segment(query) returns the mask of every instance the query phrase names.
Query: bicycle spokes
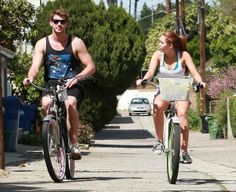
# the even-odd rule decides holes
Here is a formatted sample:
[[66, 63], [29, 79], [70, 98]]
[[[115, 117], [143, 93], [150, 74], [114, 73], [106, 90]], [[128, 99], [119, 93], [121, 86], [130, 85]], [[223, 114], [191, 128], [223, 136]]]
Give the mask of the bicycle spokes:
[[66, 163], [66, 157], [64, 140], [60, 138], [60, 131], [58, 126], [57, 125], [53, 119], [50, 123], [50, 121], [45, 121], [43, 124], [42, 136], [43, 138], [43, 145], [45, 161], [49, 174], [54, 181], [57, 182], [61, 182], [63, 179], [65, 175]]
[[180, 145], [180, 128], [179, 124], [176, 124], [172, 122], [170, 122], [169, 133], [168, 147], [167, 154], [167, 169], [168, 179], [169, 183], [173, 184], [176, 182], [178, 174], [179, 167], [179, 163]]

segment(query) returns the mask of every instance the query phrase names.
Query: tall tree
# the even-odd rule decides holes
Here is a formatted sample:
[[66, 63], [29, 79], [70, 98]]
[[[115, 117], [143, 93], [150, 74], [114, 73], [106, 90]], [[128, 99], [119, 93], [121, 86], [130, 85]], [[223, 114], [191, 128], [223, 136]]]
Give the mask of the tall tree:
[[147, 34], [149, 30], [156, 21], [161, 19], [165, 14], [165, 8], [164, 4], [157, 4], [156, 8], [152, 7], [153, 8], [149, 8], [145, 2], [141, 11], [140, 20], [139, 18], [138, 22], [145, 35]]
[[117, 7], [118, 3], [118, 0], [107, 0], [107, 4], [110, 6], [111, 5], [116, 5]]
[[170, 0], [166, 0], [166, 13], [169, 14], [170, 14], [171, 10], [171, 1]]
[[140, 19], [138, 20], [139, 26], [140, 24], [142, 31], [143, 29], [144, 34], [147, 34], [148, 30], [152, 24], [152, 12], [151, 8], [148, 7], [146, 3], [145, 2], [141, 11]]
[[1, 45], [15, 51], [15, 47], [13, 42], [16, 41], [27, 40], [28, 34], [33, 25], [33, 19], [35, 15], [35, 9], [32, 4], [28, 3], [27, 0], [0, 0], [0, 24], [1, 28], [0, 33], [0, 45]]

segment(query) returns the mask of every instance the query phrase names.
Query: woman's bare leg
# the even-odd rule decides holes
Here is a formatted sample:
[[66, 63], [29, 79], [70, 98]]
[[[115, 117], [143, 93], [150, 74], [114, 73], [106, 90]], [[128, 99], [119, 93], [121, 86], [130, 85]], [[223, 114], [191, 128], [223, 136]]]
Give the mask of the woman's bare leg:
[[154, 100], [153, 113], [153, 119], [156, 133], [157, 137], [157, 141], [158, 140], [161, 142], [163, 142], [163, 133], [164, 117], [164, 112], [167, 108], [168, 106], [168, 102], [161, 100], [160, 96], [156, 96]]
[[181, 134], [181, 148], [183, 151], [187, 151], [188, 150], [189, 134], [189, 127], [188, 116], [189, 102], [187, 101], [177, 101], [176, 104], [177, 113], [180, 120]]

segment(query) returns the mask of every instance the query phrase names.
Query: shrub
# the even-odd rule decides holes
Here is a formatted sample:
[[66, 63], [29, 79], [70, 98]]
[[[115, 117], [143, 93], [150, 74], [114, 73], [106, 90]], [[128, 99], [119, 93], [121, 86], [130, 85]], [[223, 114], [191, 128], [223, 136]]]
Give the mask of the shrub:
[[222, 71], [211, 78], [211, 80], [208, 85], [207, 93], [211, 98], [215, 99], [219, 97], [222, 92], [229, 90], [236, 90], [236, 68], [234, 67], [232, 67], [224, 71]]
[[190, 108], [188, 118], [189, 116], [189, 129], [194, 131], [198, 131], [200, 128], [200, 118], [198, 112]]
[[79, 138], [78, 136], [78, 142], [81, 143], [86, 144], [90, 144], [91, 142], [91, 138], [93, 138], [94, 134], [94, 132], [91, 124], [89, 123], [83, 122], [81, 126]]

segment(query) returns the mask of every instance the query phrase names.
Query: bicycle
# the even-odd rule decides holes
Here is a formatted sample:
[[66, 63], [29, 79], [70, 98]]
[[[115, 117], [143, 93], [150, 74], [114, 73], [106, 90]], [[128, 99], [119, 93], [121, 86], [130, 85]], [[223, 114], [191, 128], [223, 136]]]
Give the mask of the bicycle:
[[[71, 143], [69, 135], [66, 124], [66, 111], [64, 102], [68, 99], [67, 95], [67, 91], [65, 87], [66, 80], [62, 79], [58, 80], [55, 80], [49, 88], [44, 88], [37, 85], [31, 82], [30, 84], [40, 91], [44, 91], [50, 94], [52, 100], [52, 104], [48, 107], [47, 111], [47, 115], [44, 117], [42, 125], [42, 143], [45, 163], [49, 174], [51, 178], [54, 182], [62, 182], [65, 177], [68, 179], [74, 179], [75, 171], [75, 161], [70, 157], [70, 153]], [[83, 79], [88, 79], [89, 77], [87, 76]]]
[[[189, 92], [193, 82], [193, 78], [190, 76], [185, 76], [183, 77], [174, 78], [172, 77], [157, 77], [159, 81], [159, 85], [147, 80], [143, 80], [141, 84], [143, 85], [150, 84], [156, 87], [160, 91], [160, 95], [162, 99], [169, 101], [168, 109], [164, 112], [165, 118], [163, 130], [163, 152], [167, 157], [167, 172], [168, 182], [171, 184], [175, 184], [177, 180], [179, 168], [180, 156], [180, 133], [181, 135], [180, 121], [177, 115], [177, 112], [175, 108], [175, 101], [182, 100], [188, 100], [189, 96]], [[200, 83], [194, 85], [194, 89], [196, 93], [202, 87]], [[174, 87], [176, 92], [172, 92]]]

